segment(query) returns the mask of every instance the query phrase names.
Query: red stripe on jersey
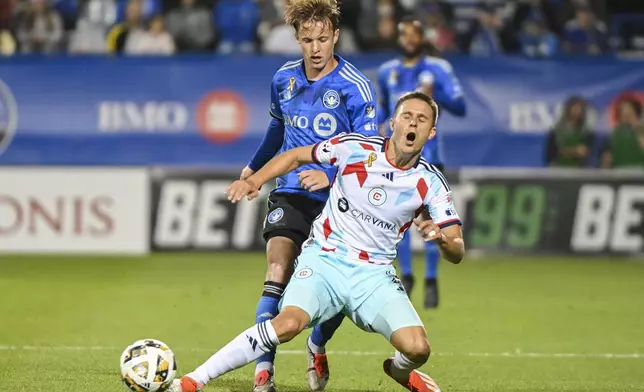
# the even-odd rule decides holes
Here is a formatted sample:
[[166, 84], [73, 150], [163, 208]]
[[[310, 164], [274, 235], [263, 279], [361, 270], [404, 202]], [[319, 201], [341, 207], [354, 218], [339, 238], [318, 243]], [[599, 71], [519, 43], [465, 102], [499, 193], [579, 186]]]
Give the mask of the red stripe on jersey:
[[329, 218], [328, 218], [324, 221], [323, 226], [323, 227], [325, 238], [326, 240], [331, 235], [332, 231]]
[[359, 258], [360, 260], [369, 261], [369, 256], [367, 252], [363, 250], [361, 250], [359, 256]]
[[326, 252], [335, 252], [336, 248], [330, 248], [322, 247], [322, 250]]
[[422, 178], [418, 181], [417, 185], [417, 189], [420, 195], [422, 201], [424, 201], [429, 188], [428, 187], [424, 179]]
[[375, 150], [374, 146], [371, 145], [366, 143], [365, 143], [359, 143], [362, 148], [366, 150], [376, 151]]
[[363, 186], [368, 176], [364, 161], [352, 163], [346, 166], [342, 173], [343, 176], [352, 174], [356, 174], [361, 188]]
[[329, 139], [332, 145], [334, 145], [340, 143], [340, 136], [339, 136]]
[[336, 163], [337, 159], [335, 158], [331, 158], [329, 162], [332, 166], [333, 165]]
[[400, 229], [398, 235], [405, 233], [406, 230], [411, 226], [412, 222], [413, 221], [408, 221], [410, 222], [405, 223]]

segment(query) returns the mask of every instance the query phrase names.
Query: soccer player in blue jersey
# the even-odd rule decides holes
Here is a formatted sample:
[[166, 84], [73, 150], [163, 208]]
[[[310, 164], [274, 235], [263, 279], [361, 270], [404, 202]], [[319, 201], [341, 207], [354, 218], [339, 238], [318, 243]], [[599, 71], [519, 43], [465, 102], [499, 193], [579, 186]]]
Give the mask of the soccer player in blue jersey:
[[[447, 111], [456, 116], [463, 117], [466, 112], [466, 105], [460, 83], [454, 74], [451, 65], [443, 59], [427, 55], [423, 34], [423, 27], [420, 21], [412, 18], [405, 18], [399, 24], [399, 46], [402, 52], [402, 57], [387, 62], [380, 67], [378, 77], [379, 93], [378, 120], [381, 132], [385, 135], [389, 133], [388, 120], [392, 117], [394, 107], [399, 97], [411, 91], [420, 91], [430, 96], [438, 103], [441, 110]], [[434, 242], [426, 242], [426, 263], [424, 308], [434, 308], [438, 306], [437, 265], [440, 254]], [[412, 273], [412, 257], [410, 236], [408, 232], [398, 246], [398, 256], [401, 278], [406, 291], [410, 295], [415, 282]], [[423, 150], [424, 158], [442, 171], [444, 167], [444, 158], [442, 153], [440, 131], [434, 138], [430, 139]]]
[[[260, 169], [277, 153], [327, 140], [341, 131], [356, 132], [367, 135], [377, 135], [375, 92], [369, 80], [352, 65], [334, 54], [334, 46], [339, 37], [339, 9], [336, 0], [300, 0], [291, 2], [286, 6], [285, 19], [295, 30], [295, 35], [302, 49], [303, 59], [285, 63], [276, 73], [271, 84], [270, 126], [256, 153], [239, 178], [244, 180]], [[266, 217], [263, 235], [267, 243], [266, 249], [268, 266], [263, 291], [256, 310], [256, 322], [261, 323], [276, 316], [279, 302], [294, 268], [294, 261], [300, 252], [301, 245], [308, 238], [313, 220], [321, 213], [328, 196], [328, 187], [337, 171], [333, 166], [310, 164], [301, 167], [277, 180], [277, 188], [269, 195], [269, 210]], [[257, 360], [254, 392], [275, 391], [273, 362], [276, 353], [272, 351]], [[312, 367], [315, 357], [311, 352], [308, 359]]]

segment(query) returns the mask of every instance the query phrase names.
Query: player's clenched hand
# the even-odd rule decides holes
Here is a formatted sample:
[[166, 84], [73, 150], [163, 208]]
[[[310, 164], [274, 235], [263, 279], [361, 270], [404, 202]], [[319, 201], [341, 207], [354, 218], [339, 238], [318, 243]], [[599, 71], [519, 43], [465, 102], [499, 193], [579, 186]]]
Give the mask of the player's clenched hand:
[[425, 242], [434, 241], [438, 243], [442, 243], [447, 241], [446, 237], [441, 231], [440, 227], [431, 220], [423, 220], [416, 218], [414, 222], [421, 233]]
[[257, 197], [259, 193], [257, 188], [251, 181], [247, 180], [238, 180], [229, 186], [226, 192], [229, 201], [235, 203], [246, 197], [251, 200]]
[[299, 180], [302, 187], [307, 190], [312, 192], [328, 187], [330, 184], [327, 176], [324, 171], [316, 170], [305, 170], [298, 173]]

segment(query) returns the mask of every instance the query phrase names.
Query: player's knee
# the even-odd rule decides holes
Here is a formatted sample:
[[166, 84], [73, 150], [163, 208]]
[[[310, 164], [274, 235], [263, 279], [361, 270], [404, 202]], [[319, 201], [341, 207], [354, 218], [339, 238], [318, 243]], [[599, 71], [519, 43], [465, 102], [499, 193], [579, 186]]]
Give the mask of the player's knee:
[[409, 340], [405, 346], [403, 353], [410, 360], [415, 363], [419, 363], [424, 364], [428, 359], [431, 353], [430, 345], [425, 337], [419, 337], [414, 337]]
[[273, 326], [279, 339], [280, 343], [284, 343], [290, 341], [306, 328], [310, 320], [308, 314], [299, 308], [287, 307], [274, 319], [272, 321]]

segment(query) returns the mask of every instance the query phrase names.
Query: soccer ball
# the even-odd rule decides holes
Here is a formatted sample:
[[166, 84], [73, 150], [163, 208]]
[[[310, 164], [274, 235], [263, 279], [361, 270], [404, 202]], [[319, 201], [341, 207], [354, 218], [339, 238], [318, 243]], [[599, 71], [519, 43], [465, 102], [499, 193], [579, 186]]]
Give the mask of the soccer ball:
[[121, 377], [124, 384], [131, 390], [137, 392], [161, 392], [166, 390], [171, 384], [176, 375], [177, 369], [174, 354], [166, 344], [158, 340], [150, 339], [143, 339], [135, 342], [126, 348], [120, 358]]

